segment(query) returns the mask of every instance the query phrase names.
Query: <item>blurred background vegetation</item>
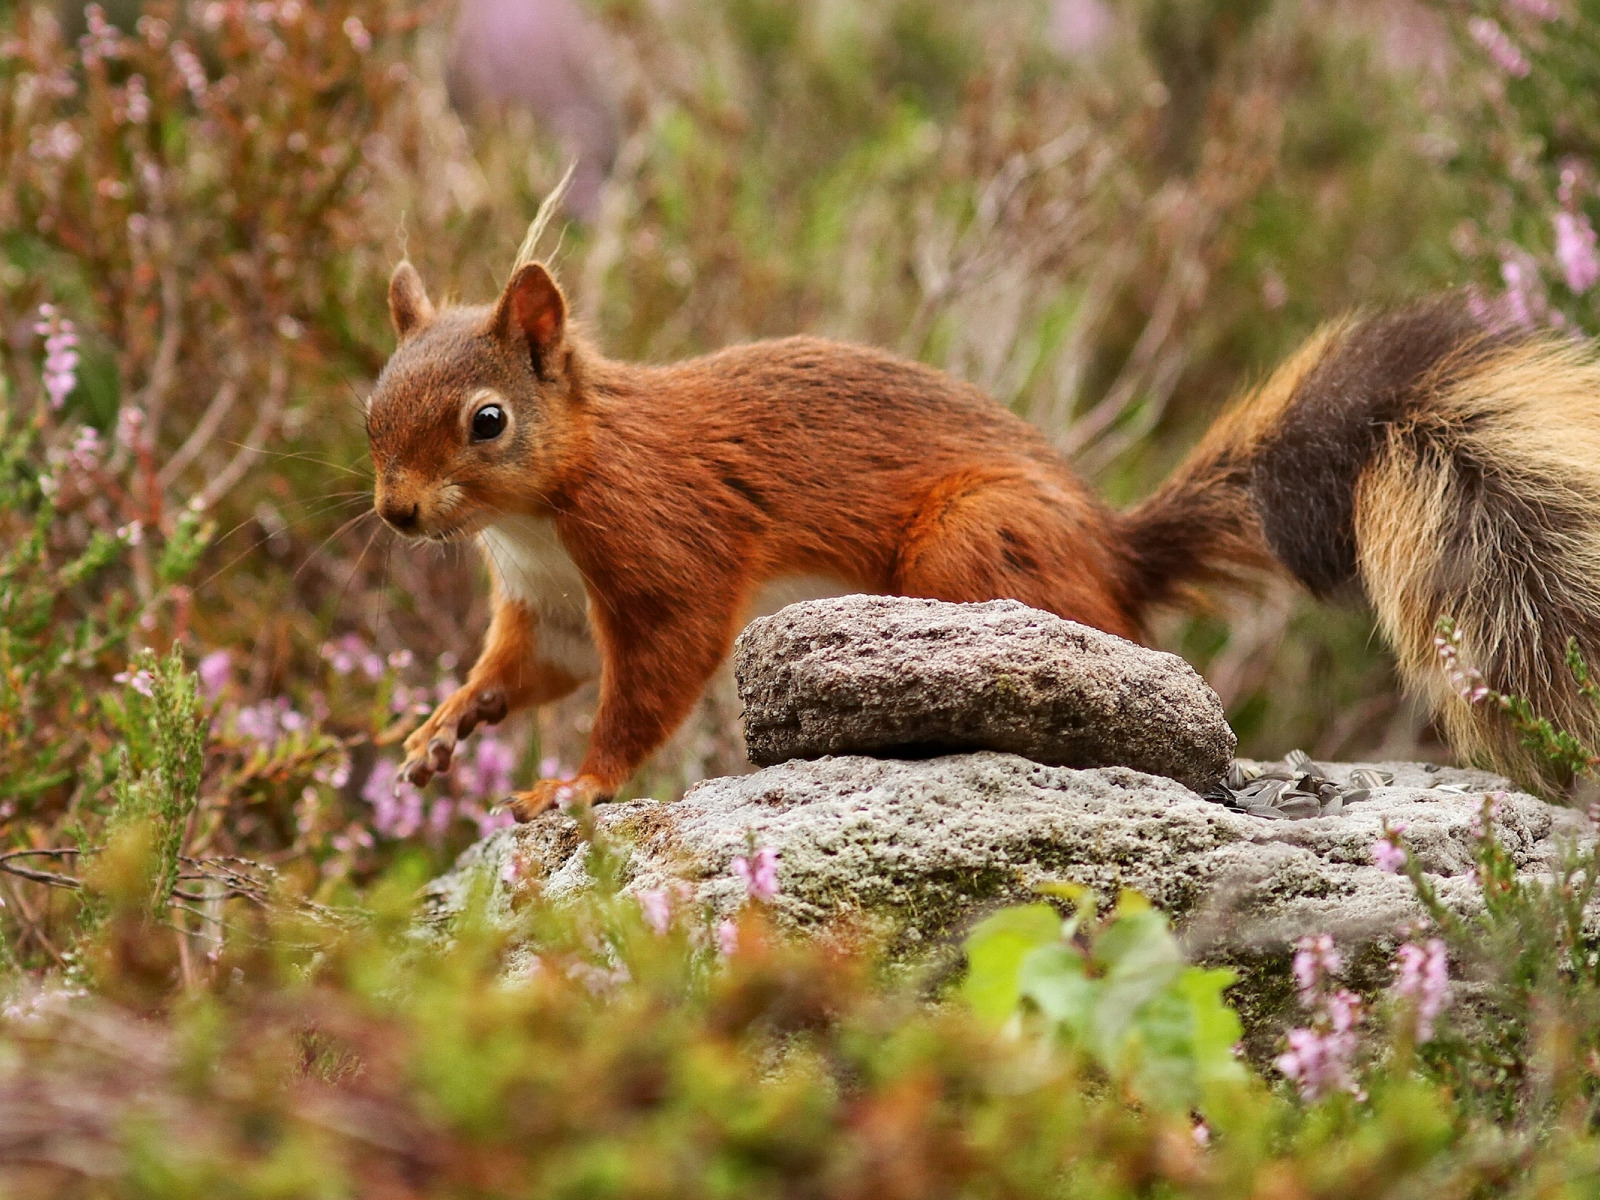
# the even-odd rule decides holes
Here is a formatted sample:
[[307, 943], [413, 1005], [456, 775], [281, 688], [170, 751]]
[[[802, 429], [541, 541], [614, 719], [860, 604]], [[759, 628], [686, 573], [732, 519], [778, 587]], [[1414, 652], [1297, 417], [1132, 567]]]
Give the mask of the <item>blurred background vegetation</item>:
[[[888, 346], [972, 379], [1036, 424], [1117, 504], [1134, 501], [1162, 478], [1227, 400], [1328, 316], [1446, 286], [1468, 286], [1518, 319], [1594, 331], [1593, 228], [1600, 107], [1592, 4], [1347, 0], [462, 0], [110, 1], [103, 7], [22, 2], [0, 14], [0, 359], [5, 381], [0, 793], [13, 845], [37, 848], [95, 836], [120, 778], [148, 764], [119, 758], [146, 699], [135, 653], [179, 643], [202, 671], [210, 723], [200, 796], [185, 837], [190, 855], [250, 853], [326, 896], [410, 848], [436, 865], [497, 821], [487, 808], [512, 779], [577, 760], [594, 697], [586, 693], [486, 740], [472, 766], [427, 794], [388, 798], [396, 741], [476, 652], [487, 592], [473, 553], [400, 545], [369, 516], [360, 401], [392, 345], [382, 299], [389, 268], [408, 253], [436, 293], [482, 301], [496, 292], [536, 203], [576, 156], [579, 176], [553, 259], [578, 315], [610, 355], [663, 361], [751, 338], [804, 331]], [[1158, 626], [1159, 641], [1193, 660], [1221, 692], [1246, 754], [1274, 757], [1297, 745], [1324, 759], [1443, 755], [1422, 714], [1403, 699], [1364, 609], [1313, 604], [1285, 583]], [[731, 690], [724, 680], [636, 786], [666, 798], [697, 778], [744, 769]], [[42, 954], [51, 895], [25, 890], [4, 920], [37, 907]]]
[[[1575, 860], [1553, 886], [1517, 880], [1490, 835], [1477, 839], [1484, 914], [1464, 922], [1435, 905], [1388, 992], [1363, 1010], [1328, 957], [1300, 983], [1298, 1067], [1244, 1069], [1221, 972], [1185, 968], [1166, 921], [1126, 895], [1100, 920], [1087, 900], [1065, 932], [1041, 905], [992, 919], [965, 985], [881, 961], [870, 932], [841, 925], [805, 941], [775, 930], [756, 891], [738, 919], [715, 926], [676, 895], [627, 896], [612, 849], [591, 846], [592, 893], [559, 907], [518, 876], [480, 882], [507, 902], [513, 929], [419, 924], [418, 887], [469, 842], [504, 822], [491, 806], [517, 782], [577, 760], [592, 695], [487, 735], [428, 793], [391, 787], [399, 740], [469, 662], [486, 619], [486, 587], [473, 554], [396, 544], [371, 517], [360, 401], [393, 344], [382, 302], [389, 269], [408, 253], [438, 294], [480, 301], [497, 291], [533, 210], [574, 156], [580, 164], [554, 260], [578, 314], [609, 354], [659, 360], [800, 330], [881, 344], [971, 378], [1040, 427], [1118, 504], [1153, 488], [1232, 394], [1330, 315], [1456, 285], [1504, 319], [1593, 335], [1600, 273], [1600, 0], [460, 0], [15, 0], [0, 11], [0, 1192], [18, 1196], [241, 1197], [330, 1196], [1571, 1196], [1593, 1194], [1600, 1090], [1600, 984], [1591, 915], [1600, 859]], [[1246, 754], [1425, 758], [1441, 752], [1358, 607], [1317, 606], [1276, 585], [1158, 628], [1222, 693]], [[742, 769], [735, 702], [724, 680], [636, 786], [665, 799], [698, 777]], [[1117, 1011], [1136, 1051], [1063, 1032], [1091, 992]], [[1142, 946], [1159, 1003], [1110, 988], [1119, 956]], [[1314, 1044], [1343, 1055], [1313, 1088], [1305, 1055]], [[1426, 953], [1441, 1029], [1416, 1006]], [[1056, 964], [1044, 988], [1024, 952]]]

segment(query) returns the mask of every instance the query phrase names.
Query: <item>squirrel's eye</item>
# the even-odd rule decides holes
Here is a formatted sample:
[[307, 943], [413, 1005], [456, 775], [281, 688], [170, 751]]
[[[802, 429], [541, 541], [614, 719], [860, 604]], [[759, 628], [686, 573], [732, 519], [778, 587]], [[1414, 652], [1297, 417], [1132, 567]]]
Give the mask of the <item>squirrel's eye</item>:
[[506, 415], [499, 405], [490, 404], [479, 408], [473, 416], [471, 426], [472, 440], [479, 441], [493, 440], [502, 433], [506, 425]]

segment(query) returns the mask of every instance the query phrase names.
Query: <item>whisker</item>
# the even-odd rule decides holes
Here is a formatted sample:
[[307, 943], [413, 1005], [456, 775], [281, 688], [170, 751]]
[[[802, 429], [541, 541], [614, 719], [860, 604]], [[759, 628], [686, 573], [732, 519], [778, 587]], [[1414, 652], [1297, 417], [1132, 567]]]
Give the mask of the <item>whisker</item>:
[[265, 448], [247, 447], [242, 443], [234, 442], [225, 443], [240, 449], [249, 449], [260, 455], [287, 460], [304, 461], [346, 473], [369, 481], [373, 476], [354, 467], [319, 458], [306, 452], [293, 452], [277, 451]]
[[[356, 502], [357, 498], [365, 499], [365, 493], [352, 493], [350, 497], [339, 501], [316, 512], [301, 514], [286, 522], [282, 531], [268, 532], [251, 543], [207, 577], [193, 586], [197, 591], [207, 586], [247, 557], [268, 543], [279, 532], [287, 532], [302, 524]], [[216, 538], [213, 544], [218, 546], [258, 519], [252, 516], [243, 520], [223, 534]], [[368, 509], [351, 521], [346, 521], [346, 526], [373, 511]]]
[[332, 541], [364, 519], [370, 516], [377, 516], [372, 509], [367, 509], [344, 522], [324, 539], [306, 558], [295, 571], [290, 582], [297, 582], [304, 571], [326, 548]]
[[375, 539], [387, 526], [380, 522], [373, 529], [335, 601], [332, 612], [335, 617], [342, 608], [346, 595]]
[[[358, 501], [365, 502], [368, 495], [365, 491], [342, 494], [342, 498], [315, 511], [300, 513], [285, 521], [284, 531], [295, 530], [306, 523]], [[259, 520], [253, 513], [214, 539], [214, 544], [220, 545], [247, 526]], [[307, 505], [324, 503], [328, 497], [320, 497], [305, 501], [291, 503]], [[268, 534], [266, 541], [273, 535]], [[263, 542], [256, 542], [258, 547]]]

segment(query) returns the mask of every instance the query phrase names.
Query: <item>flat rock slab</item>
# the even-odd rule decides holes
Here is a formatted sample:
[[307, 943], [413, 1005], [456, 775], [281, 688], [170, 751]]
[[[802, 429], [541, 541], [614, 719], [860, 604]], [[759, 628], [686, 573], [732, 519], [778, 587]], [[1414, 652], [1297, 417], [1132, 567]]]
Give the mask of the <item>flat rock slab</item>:
[[[715, 914], [731, 913], [744, 899], [743, 885], [730, 874], [730, 862], [753, 843], [778, 850], [780, 893], [773, 905], [780, 919], [802, 929], [854, 914], [895, 930], [900, 949], [961, 933], [974, 917], [1000, 904], [1037, 899], [1034, 884], [1064, 880], [1089, 886], [1109, 898], [1121, 887], [1135, 887], [1176, 917], [1195, 954], [1212, 960], [1280, 952], [1308, 932], [1329, 932], [1345, 943], [1368, 944], [1392, 938], [1398, 926], [1422, 916], [1408, 879], [1378, 870], [1369, 851], [1387, 824], [1406, 823], [1405, 837], [1447, 904], [1467, 912], [1477, 905], [1472, 827], [1487, 793], [1508, 788], [1504, 780], [1485, 773], [1402, 764], [1372, 764], [1392, 773], [1395, 781], [1338, 815], [1289, 822], [1253, 816], [1204, 799], [1173, 781], [1124, 768], [1076, 769], [1045, 766], [1016, 756], [985, 752], [912, 762], [846, 757], [791, 762], [746, 776], [706, 781], [672, 804], [638, 801], [604, 805], [596, 813], [602, 836], [625, 847], [627, 890], [683, 886]], [[538, 889], [555, 899], [589, 885], [585, 848], [573, 819], [554, 811], [525, 826], [495, 834], [465, 853], [454, 871], [431, 886], [438, 913], [460, 909], [476, 880], [491, 887], [491, 906], [506, 905], [513, 889]], [[1590, 836], [1582, 815], [1507, 789], [1501, 797], [1497, 829], [1521, 871], [1545, 875], [1558, 859], [1563, 841]], [[1346, 778], [1354, 765], [1332, 765], [1333, 778]]]
[[1074, 767], [1122, 766], [1170, 778], [1202, 790], [1222, 779], [1237, 744], [1217, 695], [1184, 660], [1011, 601], [964, 604], [898, 597], [848, 596], [792, 605], [750, 624], [736, 642], [735, 661], [749, 757], [757, 766], [850, 753], [911, 759], [955, 751], [992, 750], [1016, 754], [1043, 764]]

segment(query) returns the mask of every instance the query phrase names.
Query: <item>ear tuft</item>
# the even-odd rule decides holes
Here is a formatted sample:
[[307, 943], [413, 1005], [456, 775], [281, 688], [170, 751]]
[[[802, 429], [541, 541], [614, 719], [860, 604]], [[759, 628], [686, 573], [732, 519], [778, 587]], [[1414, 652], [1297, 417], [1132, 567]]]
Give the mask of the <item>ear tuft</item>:
[[516, 271], [497, 304], [492, 320], [494, 329], [500, 336], [525, 340], [536, 367], [541, 373], [563, 343], [566, 319], [566, 304], [561, 290], [543, 264], [535, 262], [525, 265]]
[[398, 337], [403, 341], [423, 326], [433, 320], [434, 311], [419, 274], [409, 260], [402, 260], [394, 270], [389, 285], [388, 300], [391, 318]]

